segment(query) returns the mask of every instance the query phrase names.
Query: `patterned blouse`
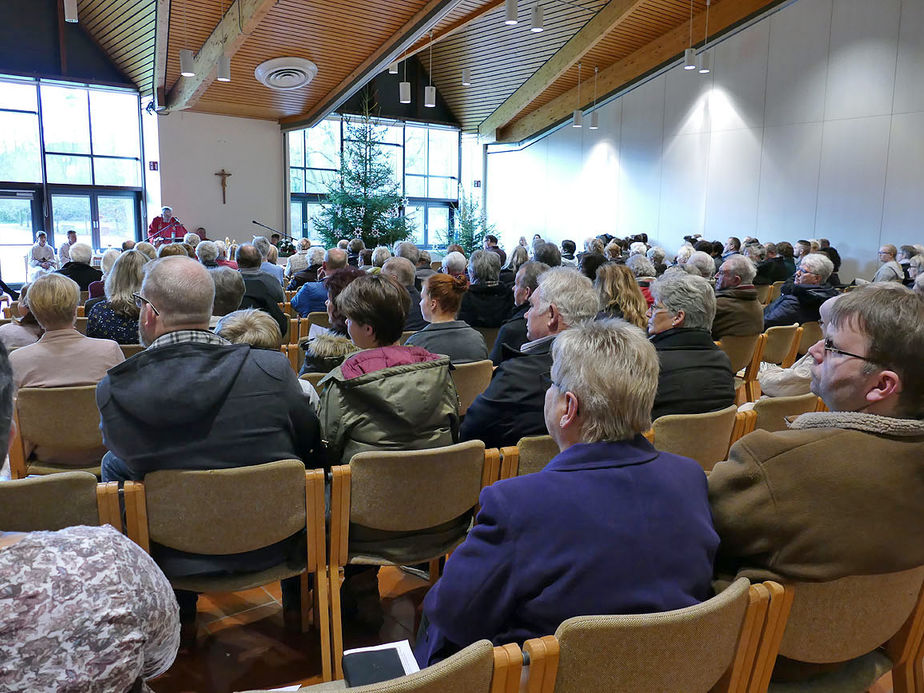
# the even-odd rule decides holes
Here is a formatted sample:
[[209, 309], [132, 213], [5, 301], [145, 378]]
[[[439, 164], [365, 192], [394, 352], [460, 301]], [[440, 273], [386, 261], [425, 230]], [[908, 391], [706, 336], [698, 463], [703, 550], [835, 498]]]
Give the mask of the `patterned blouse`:
[[110, 306], [108, 301], [101, 301], [92, 307], [87, 322], [87, 337], [110, 339], [122, 344], [138, 344], [140, 339], [138, 331], [138, 320], [127, 319], [117, 314]]
[[53, 532], [34, 532], [0, 550], [0, 691], [128, 691], [141, 678], [146, 679], [162, 674], [172, 665], [180, 642], [178, 608], [171, 586], [153, 560], [136, 545], [110, 527], [79, 527]]

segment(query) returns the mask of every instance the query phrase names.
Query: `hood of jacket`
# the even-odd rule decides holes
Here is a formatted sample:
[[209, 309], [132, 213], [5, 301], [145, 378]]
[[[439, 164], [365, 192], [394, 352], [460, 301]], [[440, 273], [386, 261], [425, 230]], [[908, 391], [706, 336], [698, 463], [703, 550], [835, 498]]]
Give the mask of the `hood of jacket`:
[[237, 379], [251, 350], [249, 345], [221, 345], [181, 343], [143, 351], [110, 370], [98, 389], [98, 403], [101, 408], [111, 401], [117, 404], [126, 415], [150, 427], [164, 426], [168, 429], [179, 424], [178, 411], [182, 412], [182, 421], [208, 418], [222, 407]]
[[752, 285], [745, 285], [732, 288], [719, 290], [715, 292], [717, 298], [725, 298], [748, 301], [757, 301], [757, 293], [756, 288]]
[[827, 284], [816, 285], [798, 284], [787, 284], [782, 287], [782, 294], [790, 294], [799, 300], [801, 304], [819, 306], [831, 297], [836, 296], [838, 292], [834, 287]]
[[303, 342], [303, 347], [308, 354], [318, 359], [337, 358], [342, 358], [359, 350], [349, 338], [330, 332], [326, 334], [322, 334], [310, 340]]
[[345, 360], [341, 366], [341, 370], [344, 380], [351, 380], [358, 377], [398, 366], [406, 366], [438, 360], [443, 357], [431, 353], [422, 347], [409, 346], [387, 346], [362, 351]]

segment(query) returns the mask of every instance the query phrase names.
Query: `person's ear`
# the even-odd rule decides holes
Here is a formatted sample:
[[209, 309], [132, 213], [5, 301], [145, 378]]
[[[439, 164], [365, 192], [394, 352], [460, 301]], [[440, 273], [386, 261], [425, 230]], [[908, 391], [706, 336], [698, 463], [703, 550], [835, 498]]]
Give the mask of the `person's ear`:
[[884, 401], [892, 397], [897, 397], [902, 391], [902, 384], [899, 375], [893, 371], [889, 370], [884, 370], [879, 372], [876, 383], [866, 394], [866, 400], [872, 404]]
[[550, 304], [548, 312], [549, 315], [548, 320], [548, 324], [550, 333], [555, 334], [562, 324], [561, 316], [554, 304]]
[[580, 425], [579, 420], [579, 401], [577, 397], [574, 393], [568, 391], [564, 393], [565, 401], [565, 410], [560, 419], [560, 428], [564, 430]]
[[682, 324], [685, 318], [685, 312], [681, 309], [672, 319], [672, 327], [676, 327]]

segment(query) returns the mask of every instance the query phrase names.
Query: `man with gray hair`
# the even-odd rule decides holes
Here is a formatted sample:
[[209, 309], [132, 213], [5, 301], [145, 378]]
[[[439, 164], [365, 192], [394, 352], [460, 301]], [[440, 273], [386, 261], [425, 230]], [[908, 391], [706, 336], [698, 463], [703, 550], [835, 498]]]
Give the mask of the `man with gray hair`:
[[454, 276], [460, 276], [466, 273], [467, 262], [465, 256], [456, 250], [445, 255], [442, 259], [442, 272]]
[[712, 278], [717, 268], [715, 261], [710, 255], [702, 251], [694, 251], [684, 265], [684, 269], [691, 274], [702, 277], [708, 280]]
[[539, 276], [550, 268], [547, 264], [535, 261], [528, 261], [517, 269], [513, 290], [515, 307], [509, 319], [503, 323], [499, 330], [489, 357], [496, 366], [511, 355], [516, 353], [528, 340], [527, 336], [526, 313], [529, 308], [529, 298], [537, 290]]
[[215, 295], [210, 323], [210, 329], [217, 324], [219, 318], [239, 309], [245, 294], [245, 283], [240, 273], [227, 267], [218, 267], [209, 271], [215, 288]]
[[102, 279], [102, 272], [90, 265], [93, 253], [92, 248], [84, 243], [76, 243], [69, 249], [70, 260], [56, 272], [76, 281], [82, 291], [88, 291], [89, 285], [94, 282]]
[[756, 289], [753, 283], [756, 272], [755, 264], [743, 254], [732, 254], [722, 263], [716, 276], [716, 311], [711, 331], [713, 340], [718, 340], [727, 335], [736, 336], [757, 335], [763, 332], [763, 309], [758, 299]]
[[237, 259], [241, 276], [244, 280], [245, 292], [240, 304], [239, 308], [257, 308], [269, 314], [277, 323], [283, 336], [287, 335], [289, 322], [287, 316], [280, 308], [278, 304], [285, 301], [285, 295], [280, 285], [270, 276], [261, 270], [259, 265], [261, 256], [254, 245], [244, 244], [238, 248]]
[[198, 243], [195, 247], [196, 256], [201, 264], [210, 269], [220, 267], [217, 261], [219, 254], [219, 249], [216, 243], [212, 241], [206, 240]]
[[657, 394], [652, 411], [652, 420], [668, 414], [694, 414], [715, 411], [733, 405], [735, 397], [734, 376], [728, 356], [715, 345], [710, 332], [716, 309], [716, 300], [713, 288], [704, 278], [686, 273], [672, 272], [664, 275], [650, 286], [654, 302], [648, 310], [648, 331], [651, 341], [658, 353], [660, 364], [660, 374]]
[[284, 272], [285, 278], [290, 279], [296, 273], [307, 268], [309, 264], [308, 253], [311, 246], [311, 241], [307, 238], [302, 238], [298, 240], [296, 247], [296, 252], [288, 258]]
[[416, 264], [415, 277], [415, 286], [420, 290], [423, 282], [430, 276], [437, 273], [431, 266], [431, 257], [429, 251], [419, 251], [419, 258]]
[[478, 250], [472, 253], [468, 267], [470, 286], [468, 291], [463, 296], [458, 318], [473, 327], [500, 327], [509, 316], [513, 308], [513, 294], [511, 288], [499, 282], [500, 268], [500, 256], [491, 250]]
[[402, 241], [395, 246], [394, 253], [394, 257], [402, 257], [407, 259], [416, 267], [420, 257], [420, 251], [413, 243], [406, 241]]
[[420, 666], [430, 665], [480, 639], [515, 643], [552, 632], [567, 618], [584, 614], [621, 614], [685, 608], [712, 597], [713, 560], [720, 541], [712, 525], [705, 473], [694, 460], [655, 450], [642, 435], [651, 425], [650, 415], [658, 380], [658, 358], [641, 329], [615, 319], [577, 325], [555, 338], [543, 405], [543, 425], [560, 451], [543, 470], [488, 486], [481, 493], [478, 521], [424, 601], [422, 627], [414, 651]]
[[253, 242], [253, 246], [257, 248], [261, 256], [261, 262], [260, 269], [276, 279], [281, 287], [285, 284], [284, 272], [284, 268], [273, 262], [268, 261], [271, 244], [269, 240], [264, 236], [254, 236]]
[[325, 312], [328, 293], [323, 280], [337, 269], [347, 266], [347, 252], [339, 248], [331, 248], [326, 251], [321, 267], [316, 273], [317, 280], [313, 282], [307, 282], [303, 284], [296, 295], [292, 298], [291, 305], [302, 317], [307, 317], [310, 312]]
[[420, 291], [414, 286], [416, 269], [408, 257], [392, 257], [385, 262], [382, 268], [382, 273], [392, 277], [407, 290], [410, 298], [410, 305], [405, 322], [404, 331], [418, 331], [427, 326], [428, 322], [423, 318], [420, 305], [421, 298]]
[[325, 257], [325, 249], [320, 246], [313, 246], [307, 252], [307, 266], [293, 274], [286, 288], [289, 291], [296, 291], [308, 282], [318, 282], [318, 271], [322, 268]]
[[594, 319], [599, 308], [597, 295], [590, 280], [572, 268], [553, 268], [539, 275], [537, 290], [531, 293], [526, 319], [528, 342], [499, 365], [488, 387], [470, 406], [460, 429], [460, 440], [480, 439], [490, 448], [514, 445], [524, 436], [545, 434], [545, 427], [542, 415], [545, 384], [542, 377], [549, 373], [552, 361], [551, 350], [556, 336], [570, 328]]
[[837, 290], [826, 282], [834, 270], [833, 262], [824, 255], [817, 253], [809, 253], [802, 256], [794, 276], [794, 283], [783, 284], [781, 296], [764, 309], [764, 329], [798, 323], [819, 321], [819, 310], [822, 303], [837, 294]]

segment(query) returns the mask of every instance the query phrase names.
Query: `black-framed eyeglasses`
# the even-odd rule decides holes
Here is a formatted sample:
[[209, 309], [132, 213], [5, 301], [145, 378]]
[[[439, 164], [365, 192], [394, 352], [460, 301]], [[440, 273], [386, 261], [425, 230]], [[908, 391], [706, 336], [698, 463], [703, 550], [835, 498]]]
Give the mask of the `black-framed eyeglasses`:
[[156, 308], [149, 300], [139, 294], [136, 292], [132, 294], [136, 305], [140, 310], [143, 306], [145, 304], [149, 305], [156, 316], [160, 315], [159, 311]]
[[876, 363], [867, 357], [842, 350], [834, 346], [833, 341], [829, 338], [824, 339], [824, 351], [833, 353], [866, 361], [872, 363]]

